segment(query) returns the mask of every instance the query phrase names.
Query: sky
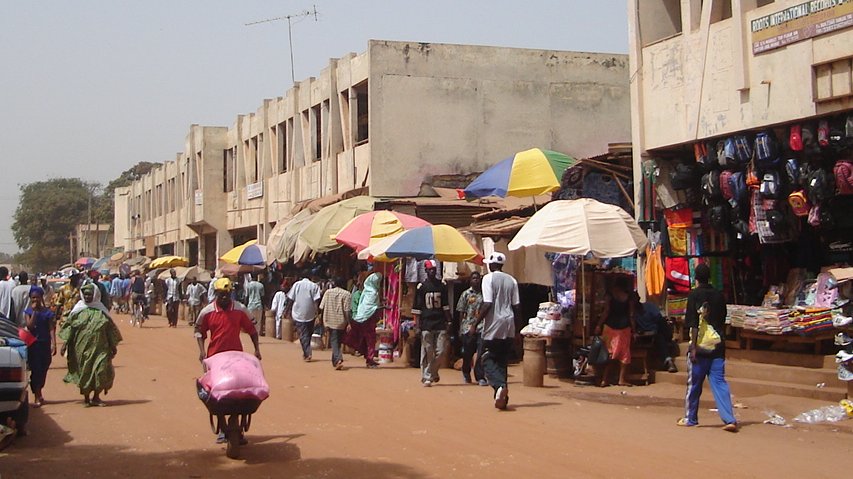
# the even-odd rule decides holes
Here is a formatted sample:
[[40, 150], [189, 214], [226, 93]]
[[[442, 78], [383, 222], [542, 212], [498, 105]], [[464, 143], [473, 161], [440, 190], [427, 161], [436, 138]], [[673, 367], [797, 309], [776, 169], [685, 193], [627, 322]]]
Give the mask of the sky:
[[0, 7], [0, 146], [2, 153], [0, 179], [0, 252], [18, 252], [11, 229], [21, 185], [59, 177], [76, 177], [105, 184], [140, 161], [171, 161], [182, 148], [190, 124], [232, 126], [238, 114], [255, 112], [265, 98], [283, 96], [291, 84], [287, 20], [282, 20], [249, 26], [245, 23], [297, 14], [316, 8], [318, 16], [292, 18], [294, 68], [296, 81], [319, 75], [330, 59], [365, 51], [369, 39], [464, 44], [594, 52], [628, 53], [626, 2], [618, 0], [420, 0], [316, 0], [312, 1], [232, 0], [93, 0], [70, 2], [66, 0], [3, 0]]

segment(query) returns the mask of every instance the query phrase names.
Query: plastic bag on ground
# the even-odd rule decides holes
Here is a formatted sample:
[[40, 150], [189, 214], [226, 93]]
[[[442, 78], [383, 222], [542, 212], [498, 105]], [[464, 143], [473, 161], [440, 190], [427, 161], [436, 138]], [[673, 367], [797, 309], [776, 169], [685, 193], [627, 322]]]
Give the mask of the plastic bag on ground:
[[218, 401], [224, 399], [252, 399], [265, 400], [269, 395], [269, 386], [265, 379], [260, 361], [254, 355], [239, 351], [229, 351], [216, 354], [204, 360], [204, 365], [207, 372], [199, 379], [201, 386], [209, 392], [211, 398]]
[[813, 424], [825, 422], [837, 422], [849, 417], [844, 407], [840, 405], [830, 405], [804, 412], [797, 416], [794, 420], [802, 423]]

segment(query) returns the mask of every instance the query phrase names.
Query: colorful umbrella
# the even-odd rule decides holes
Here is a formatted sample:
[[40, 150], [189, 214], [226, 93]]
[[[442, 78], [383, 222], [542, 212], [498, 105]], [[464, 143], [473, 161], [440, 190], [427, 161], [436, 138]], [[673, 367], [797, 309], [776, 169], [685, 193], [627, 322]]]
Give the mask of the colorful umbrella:
[[257, 240], [251, 240], [243, 244], [233, 248], [220, 257], [221, 261], [232, 264], [265, 266], [267, 263], [267, 251], [265, 246], [257, 244]]
[[416, 228], [402, 232], [384, 239], [362, 250], [358, 255], [358, 259], [373, 259], [387, 262], [386, 258], [413, 257], [417, 259], [434, 259], [442, 261], [459, 262], [473, 260], [477, 261], [482, 259], [482, 255], [454, 227], [447, 225], [432, 225]]
[[245, 265], [226, 263], [219, 268], [219, 272], [218, 277], [227, 276], [235, 276], [237, 275], [255, 272], [259, 272], [264, 270], [264, 266]]
[[301, 233], [300, 237], [310, 249], [318, 253], [327, 252], [342, 247], [333, 238], [347, 222], [359, 215], [373, 210], [375, 199], [368, 196], [356, 196], [325, 207], [315, 214], [310, 222]]
[[170, 268], [178, 266], [187, 266], [189, 262], [188, 258], [177, 256], [165, 256], [158, 258], [154, 259], [147, 267], [150, 269]]
[[489, 196], [507, 197], [505, 196], [526, 197], [538, 195], [554, 191], [559, 189], [562, 176], [565, 170], [576, 163], [575, 159], [562, 153], [536, 148], [517, 153], [498, 163], [485, 171], [473, 181], [464, 191], [466, 198], [477, 198]]
[[350, 220], [334, 237], [335, 241], [350, 247], [358, 252], [384, 238], [409, 229], [430, 225], [430, 223], [417, 217], [391, 211], [381, 210], [364, 213]]
[[88, 257], [81, 257], [73, 264], [77, 267], [87, 269], [91, 267], [97, 260], [96, 258]]
[[100, 271], [105, 269], [109, 271], [108, 264], [106, 264], [110, 261], [110, 257], [103, 257], [101, 258], [100, 258], [92, 264], [91, 269]]

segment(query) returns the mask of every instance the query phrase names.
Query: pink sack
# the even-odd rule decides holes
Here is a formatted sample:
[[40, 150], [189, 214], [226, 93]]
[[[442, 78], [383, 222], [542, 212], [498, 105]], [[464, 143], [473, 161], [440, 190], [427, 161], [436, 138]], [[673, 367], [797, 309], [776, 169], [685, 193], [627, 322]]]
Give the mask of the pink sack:
[[265, 379], [260, 361], [254, 355], [239, 351], [226, 351], [214, 355], [204, 360], [204, 366], [207, 371], [199, 380], [202, 387], [210, 392], [210, 396], [215, 400], [230, 399], [252, 399], [265, 400], [269, 395], [269, 386]]

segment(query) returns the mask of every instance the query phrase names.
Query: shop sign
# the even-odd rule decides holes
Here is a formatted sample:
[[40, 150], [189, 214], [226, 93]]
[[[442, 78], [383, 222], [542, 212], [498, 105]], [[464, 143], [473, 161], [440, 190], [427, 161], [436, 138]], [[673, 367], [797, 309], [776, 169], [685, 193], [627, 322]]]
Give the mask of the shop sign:
[[751, 21], [753, 55], [782, 47], [794, 43], [853, 26], [853, 0], [813, 0], [796, 5], [765, 16], [757, 18]]
[[196, 189], [194, 193], [194, 204], [198, 206], [204, 205], [203, 204], [203, 191], [199, 189]]
[[246, 190], [247, 200], [263, 197], [263, 181], [247, 185]]

